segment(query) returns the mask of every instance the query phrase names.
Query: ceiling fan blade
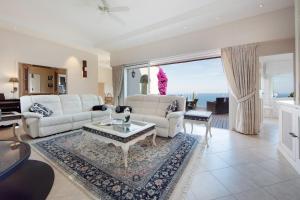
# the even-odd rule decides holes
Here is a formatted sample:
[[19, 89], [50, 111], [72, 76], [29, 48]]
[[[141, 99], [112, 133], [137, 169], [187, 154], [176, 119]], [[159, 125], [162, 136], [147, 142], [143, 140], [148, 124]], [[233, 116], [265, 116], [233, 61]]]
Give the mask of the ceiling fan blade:
[[108, 15], [113, 19], [119, 23], [123, 25], [126, 25], [124, 21], [120, 18], [113, 14], [109, 12], [108, 11]]
[[129, 8], [124, 6], [119, 6], [121, 7], [115, 7], [109, 8], [109, 11], [112, 12], [125, 12], [131, 10]]
[[106, 0], [102, 0], [103, 7], [107, 7], [108, 9], [109, 6]]
[[98, 8], [99, 10], [104, 12], [105, 10], [106, 9], [102, 6], [98, 6]]

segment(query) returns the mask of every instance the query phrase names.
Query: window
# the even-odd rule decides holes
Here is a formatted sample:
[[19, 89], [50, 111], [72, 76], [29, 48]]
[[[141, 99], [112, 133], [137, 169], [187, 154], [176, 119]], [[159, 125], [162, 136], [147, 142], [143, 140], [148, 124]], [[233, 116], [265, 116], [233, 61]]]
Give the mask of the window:
[[[171, 64], [159, 66], [164, 70], [168, 78], [167, 94], [172, 95], [181, 95], [186, 97], [191, 100], [193, 97], [198, 98], [197, 106], [205, 108], [207, 101], [215, 101], [217, 97], [228, 97], [228, 91], [226, 78], [223, 69], [221, 58], [214, 58], [202, 60]], [[138, 94], [159, 94], [158, 87], [158, 82], [157, 75], [159, 68], [158, 66], [152, 66], [139, 66], [127, 68], [125, 72], [125, 96], [128, 96]]]
[[[168, 81], [167, 94], [176, 95], [181, 95], [185, 96], [189, 99], [193, 99], [193, 94], [198, 100], [197, 106], [205, 108], [207, 101], [215, 101], [217, 97], [228, 97], [228, 90], [226, 78], [223, 69], [221, 58], [212, 58], [214, 59], [209, 59], [187, 62], [175, 64], [165, 65], [161, 66], [161, 67], [167, 75]], [[150, 86], [150, 92], [153, 94], [158, 94], [157, 83], [157, 79], [156, 75], [158, 70], [158, 67], [153, 68], [149, 71], [153, 71], [153, 73], [150, 72], [151, 85]]]

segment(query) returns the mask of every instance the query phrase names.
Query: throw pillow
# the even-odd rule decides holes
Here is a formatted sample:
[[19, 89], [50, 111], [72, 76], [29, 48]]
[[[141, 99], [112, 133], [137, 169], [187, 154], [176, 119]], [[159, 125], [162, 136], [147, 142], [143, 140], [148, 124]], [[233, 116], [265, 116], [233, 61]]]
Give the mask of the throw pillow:
[[179, 107], [178, 102], [179, 101], [175, 100], [171, 102], [171, 104], [167, 107], [166, 116], [170, 113], [174, 112], [178, 110], [178, 105]]
[[95, 105], [97, 106], [93, 106], [92, 110], [95, 111], [106, 111], [107, 110], [107, 106], [105, 105]]
[[44, 117], [48, 117], [52, 115], [53, 113], [54, 112], [50, 109], [41, 104], [37, 103], [34, 103], [29, 109], [30, 112], [38, 113], [42, 115]]
[[132, 110], [132, 107], [128, 106], [118, 106], [115, 108], [115, 112], [118, 113], [123, 113], [126, 108], [128, 107], [130, 111], [131, 114]]

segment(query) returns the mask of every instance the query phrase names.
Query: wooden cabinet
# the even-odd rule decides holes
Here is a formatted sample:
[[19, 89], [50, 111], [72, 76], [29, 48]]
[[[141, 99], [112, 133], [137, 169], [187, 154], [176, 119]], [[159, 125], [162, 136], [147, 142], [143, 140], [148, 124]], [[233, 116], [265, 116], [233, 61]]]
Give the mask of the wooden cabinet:
[[300, 134], [300, 106], [298, 106], [286, 103], [280, 103], [279, 116], [279, 131], [280, 135], [279, 150], [289, 162], [293, 165], [296, 170], [300, 173], [300, 151], [299, 153], [300, 147], [300, 142], [299, 138]]

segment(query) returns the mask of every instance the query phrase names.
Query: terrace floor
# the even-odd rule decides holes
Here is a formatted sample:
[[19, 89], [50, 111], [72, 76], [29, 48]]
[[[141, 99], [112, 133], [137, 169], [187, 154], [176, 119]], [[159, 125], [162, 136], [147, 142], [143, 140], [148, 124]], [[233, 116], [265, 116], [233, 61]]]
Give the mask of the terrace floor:
[[213, 114], [212, 117], [212, 127], [223, 129], [228, 129], [229, 127], [229, 116], [228, 114], [224, 114], [220, 115]]

